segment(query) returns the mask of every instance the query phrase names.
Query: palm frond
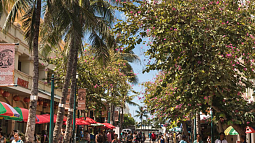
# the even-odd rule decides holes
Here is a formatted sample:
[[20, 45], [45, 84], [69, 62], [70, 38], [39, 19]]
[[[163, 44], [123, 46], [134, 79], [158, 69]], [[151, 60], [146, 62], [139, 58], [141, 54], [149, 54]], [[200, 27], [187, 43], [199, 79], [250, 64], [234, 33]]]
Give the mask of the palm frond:
[[28, 43], [30, 51], [31, 50], [32, 50], [33, 43], [33, 39], [35, 31], [34, 27], [35, 23], [35, 6], [33, 6], [29, 8], [23, 16], [22, 21], [23, 19], [23, 25], [22, 25], [25, 30], [25, 34], [24, 36]]
[[34, 3], [33, 4], [32, 0], [17, 0], [13, 5], [11, 10], [8, 14], [5, 21], [3, 28], [3, 32], [6, 33], [11, 26], [11, 25], [16, 19], [19, 15], [17, 14], [24, 12], [22, 11], [26, 11], [29, 7], [33, 7]]

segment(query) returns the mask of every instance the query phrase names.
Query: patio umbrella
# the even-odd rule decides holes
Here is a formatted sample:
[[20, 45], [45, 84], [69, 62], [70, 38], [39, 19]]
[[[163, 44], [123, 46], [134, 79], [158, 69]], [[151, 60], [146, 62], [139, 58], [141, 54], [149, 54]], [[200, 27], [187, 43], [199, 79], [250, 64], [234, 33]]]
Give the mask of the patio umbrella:
[[13, 107], [8, 104], [4, 102], [0, 102], [0, 116], [3, 117], [20, 117], [20, 115]]
[[47, 118], [42, 115], [36, 115], [36, 124], [38, 124], [49, 123], [50, 121], [51, 120]]
[[20, 117], [3, 117], [7, 120], [9, 120], [22, 121], [27, 122], [28, 118], [29, 110], [24, 108], [14, 107], [14, 108], [20, 115]]
[[104, 127], [111, 129], [115, 128], [116, 127], [108, 123], [103, 123], [102, 124], [106, 126]]
[[224, 131], [225, 135], [238, 135], [238, 132], [231, 126], [230, 126]]
[[[76, 119], [76, 123], [74, 124], [79, 125], [89, 125], [91, 124], [86, 121], [82, 119], [78, 118]], [[66, 125], [66, 121], [64, 121], [63, 124]], [[72, 123], [73, 125], [73, 120]]]
[[[49, 121], [50, 119], [50, 114], [42, 114], [42, 116], [48, 119]], [[54, 114], [54, 123], [56, 123], [57, 115]], [[65, 122], [67, 119], [66, 115], [65, 117], [64, 115], [63, 121]]]
[[[89, 122], [90, 124], [94, 124], [98, 123], [94, 120], [88, 117], [87, 116], [85, 121]], [[78, 119], [83, 119], [84, 121], [84, 117], [82, 117]]]
[[94, 124], [89, 125], [95, 127], [105, 126], [105, 125], [100, 123], [96, 123]]
[[255, 133], [255, 129], [252, 127], [247, 126], [246, 129], [246, 133]]

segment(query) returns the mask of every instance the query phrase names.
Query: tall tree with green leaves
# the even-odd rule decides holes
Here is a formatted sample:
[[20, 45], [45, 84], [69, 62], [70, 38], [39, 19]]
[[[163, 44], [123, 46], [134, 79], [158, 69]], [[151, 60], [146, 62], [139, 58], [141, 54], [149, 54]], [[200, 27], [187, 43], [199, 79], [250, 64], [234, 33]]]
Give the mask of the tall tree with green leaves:
[[[101, 60], [106, 62], [109, 57], [108, 50], [105, 41], [109, 36], [108, 31], [110, 26], [113, 19], [112, 12], [109, 3], [101, 0], [89, 1], [91, 0], [79, 1], [64, 1], [58, 0], [56, 1], [52, 1], [50, 4], [51, 7], [48, 10], [49, 15], [46, 26], [51, 27], [51, 33], [46, 35], [48, 35], [48, 41], [53, 37], [58, 41], [65, 37], [65, 41], [68, 41], [69, 49], [66, 76], [63, 88], [63, 94], [60, 103], [58, 111], [57, 122], [54, 131], [54, 142], [56, 142], [60, 133], [60, 130], [62, 126], [64, 113], [64, 105], [66, 101], [67, 95], [67, 91], [69, 86], [72, 69], [74, 69], [73, 65], [74, 58], [76, 53], [81, 50], [82, 41], [85, 34], [89, 34], [90, 35], [88, 40], [92, 43], [92, 47], [96, 49], [97, 52], [94, 54]], [[71, 115], [74, 111], [70, 110], [68, 114], [69, 114], [68, 123], [73, 119]], [[70, 133], [66, 133], [65, 137], [65, 141], [69, 141]], [[74, 89], [71, 93], [71, 99], [74, 95]], [[76, 84], [75, 81], [71, 84]], [[57, 44], [58, 42], [52, 42]], [[71, 108], [72, 104], [69, 109], [73, 109]], [[69, 129], [66, 130], [69, 131]]]
[[[146, 71], [155, 70], [161, 70], [164, 74], [163, 78], [150, 85], [150, 90], [146, 94], [147, 102], [149, 107], [155, 109], [155, 113], [160, 116], [168, 116], [172, 118], [181, 120], [187, 117], [191, 111], [204, 112], [210, 108], [212, 108], [217, 118], [222, 117], [227, 124], [233, 126], [240, 134], [245, 135], [245, 126], [253, 124], [254, 115], [251, 111], [254, 106], [254, 103], [249, 102], [241, 96], [245, 94], [247, 88], [253, 89], [254, 69], [254, 60], [255, 56], [254, 51], [254, 37], [255, 33], [254, 26], [254, 6], [252, 2], [240, 3], [237, 1], [227, 0], [221, 1], [211, 0], [213, 1], [206, 0], [197, 2], [186, 0], [180, 1], [175, 0], [158, 3], [154, 3], [135, 1], [139, 4], [126, 3], [123, 8], [119, 8], [127, 15], [127, 21], [116, 25], [116, 33], [123, 37], [122, 42], [126, 51], [134, 48], [136, 44], [143, 42], [148, 44], [149, 48], [146, 53], [149, 59]], [[147, 37], [147, 41], [143, 41], [143, 37]], [[171, 103], [170, 108], [167, 103]]]
[[147, 110], [143, 109], [145, 108], [141, 106], [139, 106], [138, 110], [135, 111], [136, 113], [135, 117], [139, 117], [139, 118], [141, 121], [141, 130], [143, 126], [143, 122], [142, 122], [144, 117], [148, 118], [146, 117], [148, 117], [147, 113], [148, 114]]
[[38, 45], [39, 43], [38, 38], [39, 40], [39, 32], [41, 13], [41, 9], [42, 1], [40, 0], [30, 0], [18, 1], [14, 0], [9, 3], [8, 2], [8, 1], [2, 1], [3, 4], [13, 4], [11, 9], [7, 15], [5, 23], [3, 27], [4, 32], [7, 32], [9, 27], [13, 24], [18, 17], [18, 14], [20, 14], [20, 18], [22, 18], [22, 24], [23, 28], [25, 31], [25, 36], [24, 36], [27, 41], [29, 45], [29, 49], [32, 51], [33, 61], [33, 76], [31, 92], [31, 99], [29, 105], [29, 115], [26, 130], [25, 136], [26, 142], [33, 142], [34, 139], [35, 125], [36, 109], [37, 105], [38, 91], [39, 69]]

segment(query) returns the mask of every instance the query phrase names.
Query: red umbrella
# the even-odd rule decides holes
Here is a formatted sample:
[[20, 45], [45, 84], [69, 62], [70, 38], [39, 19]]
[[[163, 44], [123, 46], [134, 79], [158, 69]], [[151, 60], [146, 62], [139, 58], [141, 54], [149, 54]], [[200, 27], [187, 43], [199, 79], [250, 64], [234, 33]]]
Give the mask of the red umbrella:
[[[42, 116], [50, 120], [50, 114], [43, 114]], [[57, 115], [54, 114], [54, 123], [56, 123]], [[65, 122], [67, 119], [66, 115], [65, 117], [64, 115], [63, 121]]]
[[[88, 117], [86, 117], [86, 120], [84, 121], [86, 121], [91, 124], [95, 124], [98, 123], [94, 120]], [[78, 119], [83, 119], [84, 120], [84, 117], [82, 117]]]
[[[80, 118], [76, 118], [76, 123], [74, 124], [79, 125], [90, 125], [90, 123]], [[62, 124], [66, 125], [66, 121]], [[72, 123], [73, 125], [73, 120]]]
[[103, 123], [101, 124], [105, 125], [106, 128], [111, 129], [115, 128], [116, 127], [108, 123]]
[[50, 121], [51, 120], [47, 118], [42, 115], [36, 115], [36, 120], [37, 118], [36, 124], [38, 124], [49, 123]]

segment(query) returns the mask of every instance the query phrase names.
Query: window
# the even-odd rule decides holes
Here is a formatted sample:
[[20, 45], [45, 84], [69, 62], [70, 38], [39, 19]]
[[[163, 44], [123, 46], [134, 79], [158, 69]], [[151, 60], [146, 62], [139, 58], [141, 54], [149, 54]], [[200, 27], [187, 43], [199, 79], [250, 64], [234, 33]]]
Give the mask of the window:
[[21, 71], [21, 61], [18, 61], [18, 70]]

